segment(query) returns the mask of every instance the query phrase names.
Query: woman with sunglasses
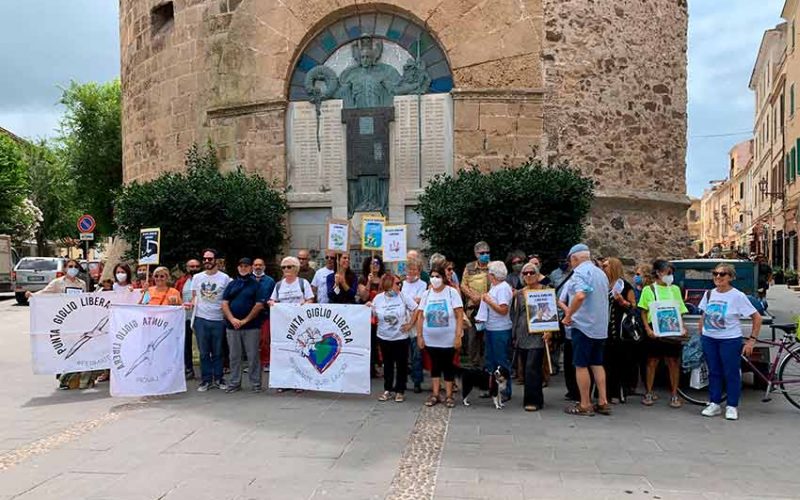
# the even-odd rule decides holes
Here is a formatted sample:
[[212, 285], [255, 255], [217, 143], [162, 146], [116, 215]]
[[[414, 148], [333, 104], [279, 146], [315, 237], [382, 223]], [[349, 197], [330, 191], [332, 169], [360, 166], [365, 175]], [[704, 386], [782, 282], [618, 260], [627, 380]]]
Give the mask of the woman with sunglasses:
[[299, 277], [300, 262], [296, 257], [288, 256], [281, 260], [281, 267], [283, 278], [278, 282], [273, 290], [268, 304], [271, 306], [277, 303], [302, 305], [308, 303], [313, 303], [314, 299], [313, 289], [308, 281]]
[[142, 296], [139, 303], [143, 305], [157, 306], [168, 305], [173, 306], [182, 304], [182, 299], [181, 294], [177, 289], [170, 287], [170, 274], [168, 268], [162, 266], [155, 269], [153, 273], [153, 278], [155, 285], [148, 288]]
[[330, 303], [337, 304], [355, 304], [358, 287], [358, 281], [356, 275], [350, 267], [350, 255], [345, 253], [340, 255], [334, 267], [334, 272], [328, 275], [326, 279], [327, 291], [327, 295]]
[[460, 294], [445, 281], [445, 270], [442, 265], [430, 270], [431, 287], [423, 295], [416, 315], [417, 343], [420, 350], [426, 350], [431, 360], [432, 392], [424, 405], [433, 406], [439, 403], [440, 377], [445, 379], [446, 407], [454, 408], [453, 389], [455, 375], [454, 354], [461, 347], [463, 331], [463, 304]]
[[[671, 395], [669, 404], [670, 408], [680, 408], [683, 404], [677, 393], [679, 381], [682, 346], [680, 339], [672, 338], [659, 338], [655, 335], [652, 325], [653, 316], [650, 305], [655, 302], [672, 302], [678, 305], [681, 315], [686, 314], [688, 310], [685, 305], [680, 288], [673, 284], [674, 278], [673, 274], [674, 269], [671, 263], [665, 260], [655, 260], [652, 266], [652, 277], [655, 283], [643, 289], [641, 297], [638, 304], [648, 337], [645, 348], [647, 356], [646, 392], [642, 399], [642, 404], [646, 406], [652, 406], [657, 398], [652, 391], [659, 360], [663, 359], [668, 369]], [[683, 337], [688, 336], [684, 327]]]
[[378, 294], [368, 305], [372, 310], [373, 317], [377, 319], [377, 334], [384, 363], [384, 392], [378, 399], [382, 401], [387, 401], [393, 398], [395, 402], [403, 402], [405, 398], [405, 393], [407, 381], [409, 344], [409, 332], [414, 325], [412, 312], [417, 309], [417, 303], [405, 294], [400, 293], [400, 278], [387, 272], [381, 280], [382, 293]]
[[[709, 373], [709, 396], [710, 402], [702, 412], [703, 416], [712, 417], [721, 414], [721, 401], [723, 382], [728, 395], [725, 419], [738, 420], [738, 406], [741, 390], [740, 355], [751, 356], [755, 342], [759, 334], [762, 321], [761, 317], [745, 294], [733, 287], [732, 283], [736, 276], [734, 266], [722, 263], [716, 266], [712, 274], [715, 288], [706, 292], [699, 305], [702, 313], [699, 325], [703, 350]], [[748, 316], [752, 318], [752, 332], [742, 348], [743, 334], [740, 319]]]
[[[74, 259], [68, 259], [65, 263], [65, 272], [64, 276], [58, 277], [49, 282], [45, 288], [34, 294], [79, 294], [87, 291], [87, 286], [85, 282], [78, 277], [81, 270], [80, 263]], [[59, 389], [66, 390], [77, 387], [83, 389], [90, 387], [94, 382], [93, 372], [90, 371], [86, 372], [79, 372], [67, 373], [58, 375], [59, 385]], [[26, 298], [30, 298], [33, 294], [29, 290], [26, 294]]]

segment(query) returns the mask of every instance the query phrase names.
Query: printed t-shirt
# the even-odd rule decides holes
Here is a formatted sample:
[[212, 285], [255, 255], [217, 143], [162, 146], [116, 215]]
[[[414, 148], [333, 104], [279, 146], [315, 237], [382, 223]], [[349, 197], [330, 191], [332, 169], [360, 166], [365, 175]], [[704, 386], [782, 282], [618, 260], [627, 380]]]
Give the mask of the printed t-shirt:
[[200, 273], [196, 275], [192, 278], [192, 289], [195, 294], [197, 299], [196, 308], [196, 317], [210, 321], [222, 321], [224, 318], [221, 306], [223, 293], [225, 289], [232, 279], [223, 272], [219, 271], [211, 275], [206, 272]]
[[[291, 283], [287, 283], [285, 279], [281, 280], [276, 286], [271, 295], [270, 300], [281, 303], [290, 304], [296, 304], [301, 305], [304, 301], [313, 299], [314, 295], [310, 284], [307, 280], [298, 277]], [[301, 290], [300, 283], [301, 279], [304, 282]]]
[[324, 267], [317, 270], [310, 285], [317, 289], [317, 302], [321, 304], [330, 303], [327, 291], [327, 279], [328, 275], [333, 274], [333, 270]]
[[[648, 322], [652, 323], [652, 317], [650, 309], [650, 304], [655, 301], [662, 301], [673, 300], [677, 302], [679, 306], [681, 314], [686, 314], [688, 311], [683, 301], [680, 288], [676, 285], [672, 285], [668, 287], [656, 284], [647, 286], [643, 290], [638, 304], [638, 308], [648, 311]], [[654, 294], [653, 287], [656, 287], [656, 294]]]
[[396, 341], [408, 338], [408, 334], [401, 329], [402, 325], [408, 322], [410, 312], [416, 310], [418, 306], [416, 302], [401, 293], [390, 296], [384, 292], [377, 295], [372, 302], [372, 309], [374, 317], [378, 319], [377, 328], [377, 335], [380, 339], [388, 341]]
[[442, 291], [436, 292], [432, 289], [428, 290], [423, 296], [419, 306], [423, 314], [423, 338], [427, 346], [433, 347], [452, 348], [455, 340], [456, 324], [455, 309], [464, 307], [459, 293], [451, 287], [445, 286]]
[[735, 288], [723, 293], [719, 292], [714, 289], [704, 294], [699, 306], [704, 313], [702, 335], [717, 339], [726, 339], [739, 338], [743, 336], [741, 326], [740, 318], [748, 317], [757, 312], [745, 294]]
[[497, 312], [487, 304], [488, 313], [486, 323], [486, 330], [491, 331], [503, 331], [512, 329], [512, 322], [510, 316], [510, 305], [513, 298], [513, 290], [507, 282], [504, 281], [494, 286], [488, 292], [490, 296], [497, 305], [509, 305], [509, 313], [503, 315]]

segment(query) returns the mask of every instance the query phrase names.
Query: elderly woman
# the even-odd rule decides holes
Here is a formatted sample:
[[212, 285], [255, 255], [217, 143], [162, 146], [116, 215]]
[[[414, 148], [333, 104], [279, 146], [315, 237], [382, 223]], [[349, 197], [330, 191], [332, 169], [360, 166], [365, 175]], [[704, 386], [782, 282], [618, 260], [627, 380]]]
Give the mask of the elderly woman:
[[431, 288], [424, 293], [416, 313], [417, 343], [420, 350], [426, 349], [431, 359], [432, 393], [426, 401], [426, 406], [433, 406], [439, 403], [440, 375], [444, 377], [446, 397], [445, 405], [452, 409], [455, 405], [453, 394], [453, 385], [455, 377], [454, 354], [461, 346], [463, 331], [463, 304], [460, 294], [445, 282], [445, 269], [440, 266], [431, 270]]
[[170, 274], [168, 268], [162, 266], [155, 269], [153, 273], [153, 278], [155, 285], [148, 288], [142, 296], [140, 300], [140, 304], [153, 306], [170, 305], [182, 305], [182, 300], [181, 293], [176, 289], [169, 286]]
[[355, 304], [358, 288], [358, 282], [355, 274], [350, 267], [350, 255], [345, 253], [340, 255], [337, 260], [334, 267], [334, 272], [328, 275], [326, 279], [327, 293], [330, 303], [337, 304]]
[[[680, 373], [680, 361], [682, 350], [682, 345], [678, 338], [663, 339], [656, 336], [652, 327], [653, 313], [650, 306], [654, 302], [670, 302], [676, 304], [682, 316], [689, 311], [684, 304], [680, 288], [673, 284], [674, 278], [673, 274], [674, 269], [671, 263], [665, 260], [655, 260], [652, 266], [652, 277], [655, 283], [644, 288], [638, 304], [648, 337], [645, 348], [647, 355], [646, 391], [641, 403], [646, 406], [652, 406], [656, 399], [652, 390], [659, 361], [663, 359], [668, 368], [670, 388], [671, 392], [669, 406], [673, 408], [679, 408], [683, 405], [677, 393]], [[683, 336], [687, 335], [684, 327]]]
[[[499, 366], [506, 368], [511, 374], [512, 321], [510, 315], [510, 307], [513, 297], [513, 290], [506, 281], [507, 269], [503, 261], [493, 261], [488, 264], [487, 272], [490, 287], [488, 292], [482, 294], [481, 300], [488, 310], [485, 325], [485, 368], [489, 371], [493, 371]], [[511, 397], [512, 384], [508, 383], [506, 387], [506, 391], [502, 399], [507, 402]]]
[[[725, 418], [731, 420], [738, 420], [738, 406], [741, 389], [740, 354], [751, 355], [762, 324], [762, 319], [745, 294], [733, 287], [732, 283], [736, 276], [733, 265], [723, 263], [716, 266], [712, 274], [715, 288], [706, 292], [699, 306], [702, 312], [700, 324], [701, 339], [703, 350], [709, 373], [709, 396], [710, 402], [702, 412], [703, 416], [711, 417], [721, 414], [721, 401], [723, 382], [727, 389], [728, 397]], [[740, 318], [752, 317], [752, 333], [742, 347], [743, 335]]]
[[276, 303], [294, 304], [299, 305], [309, 303], [313, 303], [314, 299], [313, 289], [308, 281], [298, 276], [300, 265], [299, 260], [295, 257], [290, 256], [282, 259], [281, 264], [283, 279], [278, 282], [273, 290], [269, 302], [270, 307]]
[[528, 324], [526, 292], [532, 290], [539, 290], [545, 288], [539, 281], [541, 276], [533, 263], [527, 263], [522, 268], [520, 274], [525, 285], [523, 289], [516, 292], [513, 300], [511, 315], [513, 326], [513, 333], [518, 351], [518, 355], [523, 367], [524, 392], [523, 405], [525, 411], [537, 411], [543, 407], [543, 365], [545, 357], [545, 344], [550, 342], [553, 332], [548, 332], [533, 334], [529, 333]]

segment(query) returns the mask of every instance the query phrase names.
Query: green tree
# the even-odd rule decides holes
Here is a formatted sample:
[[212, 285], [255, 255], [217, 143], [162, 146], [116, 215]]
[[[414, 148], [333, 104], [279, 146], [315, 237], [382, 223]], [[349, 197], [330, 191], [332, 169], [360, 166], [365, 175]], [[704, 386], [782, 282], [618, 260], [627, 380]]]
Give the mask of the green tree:
[[27, 187], [27, 180], [25, 166], [19, 145], [8, 136], [0, 134], [0, 233], [10, 234], [14, 232], [15, 224], [15, 217], [25, 198]]
[[216, 248], [225, 257], [229, 270], [235, 269], [236, 261], [242, 256], [271, 258], [277, 254], [285, 240], [284, 220], [289, 207], [284, 194], [260, 176], [246, 174], [240, 169], [225, 173], [219, 172], [215, 149], [210, 144], [204, 152], [194, 144], [186, 156], [187, 171], [183, 173], [167, 173], [150, 182], [142, 183], [135, 182], [125, 186], [115, 202], [115, 219], [119, 234], [132, 244], [131, 258], [135, 256], [140, 228], [161, 227], [161, 261], [168, 265], [179, 264], [192, 257], [197, 258], [204, 247]]
[[553, 258], [562, 254], [582, 237], [585, 220], [594, 197], [594, 183], [566, 164], [546, 167], [537, 159], [531, 158], [520, 167], [508, 167], [487, 174], [474, 169], [462, 171], [456, 176], [438, 176], [426, 187], [415, 210], [422, 216], [421, 235], [433, 250], [440, 252], [460, 265], [474, 259], [473, 244], [482, 240], [489, 242], [494, 258], [505, 258], [508, 252], [516, 248]]
[[113, 233], [113, 213], [112, 206], [115, 195], [122, 183], [121, 91], [120, 80], [105, 83], [93, 82], [82, 84], [73, 81], [63, 92], [61, 102], [66, 109], [61, 125], [61, 141], [64, 158], [77, 187], [79, 198], [79, 208], [93, 215], [97, 222], [97, 232], [108, 235]]
[[57, 241], [69, 236], [76, 236], [75, 222], [80, 214], [76, 204], [76, 187], [73, 177], [62, 159], [46, 141], [42, 140], [36, 143], [27, 144], [22, 148], [28, 175], [29, 195], [30, 200], [41, 210], [41, 222], [34, 233], [39, 255], [46, 255], [47, 241], [52, 240]]

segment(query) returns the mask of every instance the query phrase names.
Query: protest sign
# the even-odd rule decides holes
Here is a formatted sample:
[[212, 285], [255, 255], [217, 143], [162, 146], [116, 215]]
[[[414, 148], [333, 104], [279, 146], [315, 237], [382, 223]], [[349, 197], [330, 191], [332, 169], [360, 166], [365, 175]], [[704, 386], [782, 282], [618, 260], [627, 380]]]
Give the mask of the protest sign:
[[539, 333], [559, 330], [558, 315], [555, 291], [551, 289], [544, 289], [540, 290], [525, 290], [526, 307], [529, 333]]
[[401, 262], [406, 259], [407, 251], [407, 226], [403, 225], [387, 226], [383, 227], [383, 262]]
[[160, 260], [160, 228], [140, 229], [139, 256], [138, 261], [139, 265], [158, 265]]
[[346, 253], [349, 249], [349, 221], [345, 220], [329, 220], [327, 227], [326, 248], [337, 253]]
[[379, 251], [383, 249], [383, 232], [385, 223], [385, 219], [381, 217], [371, 216], [366, 216], [362, 218], [361, 245], [361, 249], [364, 250]]
[[271, 341], [270, 388], [288, 388], [345, 393], [370, 394], [370, 309], [364, 306], [348, 305], [313, 304], [300, 306], [279, 303], [272, 307], [270, 313]]

